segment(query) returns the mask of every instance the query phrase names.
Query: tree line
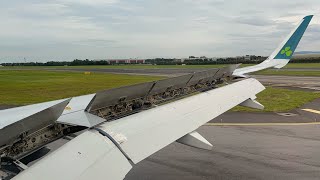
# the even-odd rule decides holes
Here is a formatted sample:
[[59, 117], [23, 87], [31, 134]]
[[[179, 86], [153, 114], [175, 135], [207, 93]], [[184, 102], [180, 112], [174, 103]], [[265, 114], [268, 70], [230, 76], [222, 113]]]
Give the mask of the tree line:
[[[247, 60], [243, 58], [232, 58], [228, 57], [230, 58], [217, 58], [219, 59], [203, 58], [187, 59], [182, 62], [181, 59], [165, 58], [146, 59], [144, 64], [169, 65], [180, 65], [184, 64], [189, 65], [198, 65], [221, 64], [236, 64], [240, 63], [245, 64], [257, 64], [261, 62], [266, 59], [266, 57], [252, 60]], [[86, 59], [84, 60], [76, 59], [72, 61], [58, 61], [40, 62], [36, 62], [14, 63], [3, 63], [0, 65], [5, 66], [73, 66], [94, 65], [113, 65], [114, 63], [110, 64], [109, 61], [105, 60], [92, 60]], [[294, 58], [289, 62], [292, 63], [320, 63], [320, 57], [307, 57], [302, 58]], [[123, 62], [122, 62], [118, 64], [128, 64]]]
[[58, 61], [40, 62], [34, 62], [16, 63], [3, 63], [0, 65], [5, 66], [73, 66], [90, 65], [109, 65], [109, 62], [106, 60], [91, 60], [87, 59], [83, 60], [76, 59], [72, 61]]

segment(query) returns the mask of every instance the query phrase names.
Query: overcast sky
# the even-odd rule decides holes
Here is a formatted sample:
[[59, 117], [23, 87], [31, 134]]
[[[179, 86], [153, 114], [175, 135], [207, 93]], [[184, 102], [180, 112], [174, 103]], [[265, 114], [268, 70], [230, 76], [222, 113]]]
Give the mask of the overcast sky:
[[75, 58], [138, 58], [161, 57], [186, 57], [190, 55], [215, 57], [220, 56], [232, 56], [249, 54], [264, 55], [269, 55], [298, 22], [306, 15], [312, 14], [316, 15], [296, 51], [312, 50], [316, 51], [320, 50], [320, 0], [267, 0], [263, 1], [253, 0], [153, 0], [30, 0], [11, 0], [1, 2], [0, 11], [0, 62], [20, 61], [25, 57], [29, 60], [71, 60]]

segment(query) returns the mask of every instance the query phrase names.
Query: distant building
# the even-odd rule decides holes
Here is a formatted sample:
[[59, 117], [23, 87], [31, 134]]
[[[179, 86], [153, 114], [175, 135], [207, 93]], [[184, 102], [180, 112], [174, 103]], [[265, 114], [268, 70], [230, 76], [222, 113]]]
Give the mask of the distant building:
[[212, 56], [211, 61], [217, 61], [219, 59], [217, 57], [213, 57]]
[[175, 58], [174, 57], [173, 62], [178, 63], [182, 63], [183, 61], [183, 59], [179, 59]]
[[108, 61], [110, 65], [111, 64], [141, 64], [145, 63], [145, 59], [97, 59], [93, 61], [102, 61], [100, 60]]
[[248, 61], [251, 60], [251, 55], [245, 55], [244, 58], [244, 60]]

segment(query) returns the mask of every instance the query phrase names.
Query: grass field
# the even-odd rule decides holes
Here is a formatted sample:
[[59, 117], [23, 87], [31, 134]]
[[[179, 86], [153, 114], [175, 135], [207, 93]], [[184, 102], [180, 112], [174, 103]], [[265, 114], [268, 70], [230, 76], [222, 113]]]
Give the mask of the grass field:
[[[97, 92], [95, 91], [106, 89], [150, 81], [161, 79], [160, 77], [124, 75], [100, 73], [94, 73], [90, 75], [84, 75], [83, 73], [71, 72], [53, 72], [47, 71], [19, 70], [5, 70], [0, 72], [0, 104], [15, 105], [22, 105], [35, 103], [58, 99], [87, 94]], [[258, 101], [265, 105], [265, 111], [286, 111], [300, 106], [317, 98], [320, 98], [320, 93], [316, 93], [267, 87], [267, 89], [258, 95]], [[248, 108], [236, 107], [233, 111], [257, 111]]]
[[84, 75], [83, 73], [67, 72], [32, 71], [26, 70], [24, 71], [0, 71], [0, 104], [15, 105], [22, 105], [35, 103], [58, 99], [92, 93], [101, 90], [139, 83], [161, 79], [159, 77], [145, 76], [120, 75], [110, 74], [105, 74], [94, 73], [90, 75]]
[[[320, 98], [320, 92], [310, 92], [295, 90], [291, 90], [279, 88], [268, 87], [263, 91], [257, 95], [257, 100], [266, 107], [263, 111], [274, 112], [282, 112], [291, 110], [299, 107], [315, 99]], [[244, 107], [237, 106], [231, 110], [236, 111], [260, 111], [262, 110], [258, 110]]]

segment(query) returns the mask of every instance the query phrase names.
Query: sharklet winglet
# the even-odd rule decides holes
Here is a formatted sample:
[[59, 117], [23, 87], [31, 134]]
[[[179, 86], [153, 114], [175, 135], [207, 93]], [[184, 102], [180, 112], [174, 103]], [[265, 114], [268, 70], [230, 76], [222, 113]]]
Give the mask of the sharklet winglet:
[[236, 69], [232, 75], [240, 77], [246, 74], [254, 72], [263, 70], [269, 68], [281, 68], [285, 66], [290, 60], [294, 53], [300, 41], [310, 22], [313, 16], [314, 15], [308, 15], [310, 16], [305, 16], [296, 27], [291, 32], [284, 40], [273, 52], [266, 60], [259, 64], [252, 66]]

